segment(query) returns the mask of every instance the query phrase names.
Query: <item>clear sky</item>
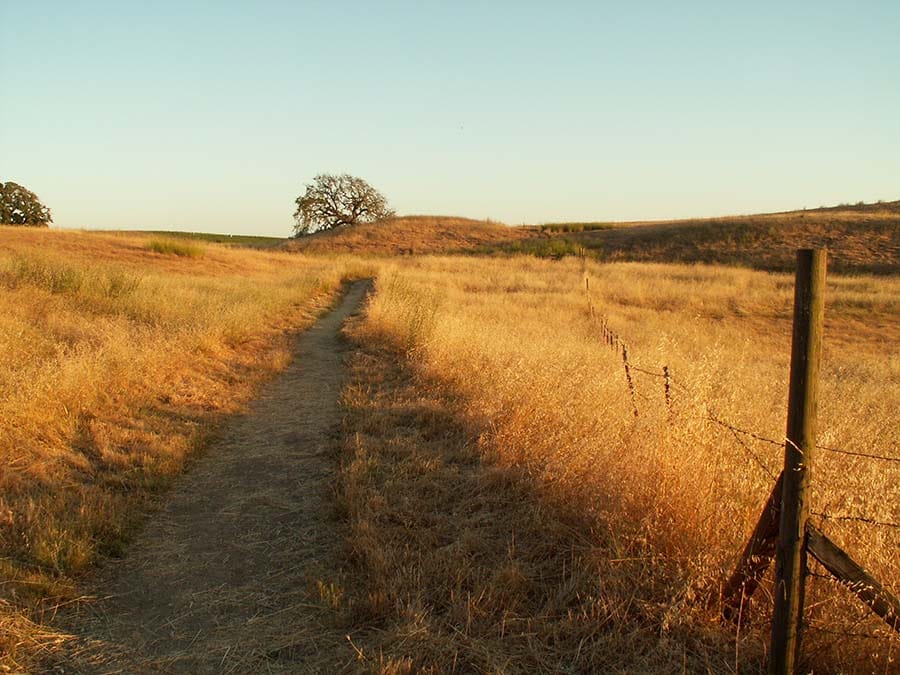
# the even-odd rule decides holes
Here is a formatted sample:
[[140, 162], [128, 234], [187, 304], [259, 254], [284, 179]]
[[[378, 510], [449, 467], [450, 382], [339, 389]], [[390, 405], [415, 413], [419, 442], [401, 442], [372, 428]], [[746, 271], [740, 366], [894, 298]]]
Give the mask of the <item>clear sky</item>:
[[331, 2], [0, 1], [0, 180], [14, 180], [37, 192], [63, 227], [158, 229], [284, 235], [291, 233], [293, 201], [318, 172], [352, 173], [380, 188], [399, 213], [451, 214], [517, 223], [568, 220], [625, 220], [771, 211], [863, 200], [900, 199], [900, 1], [812, 2], [466, 2]]

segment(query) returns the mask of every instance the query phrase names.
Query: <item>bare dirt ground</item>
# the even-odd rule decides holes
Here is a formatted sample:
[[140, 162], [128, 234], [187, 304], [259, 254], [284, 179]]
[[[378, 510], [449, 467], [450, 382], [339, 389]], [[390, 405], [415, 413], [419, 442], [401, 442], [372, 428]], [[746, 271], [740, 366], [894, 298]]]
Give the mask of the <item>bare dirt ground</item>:
[[343, 323], [360, 305], [368, 285], [358, 281], [334, 310], [298, 338], [294, 363], [266, 388], [245, 414], [231, 419], [218, 435], [219, 439], [173, 489], [160, 513], [155, 514], [122, 560], [108, 563], [89, 584], [88, 591], [99, 599], [79, 605], [58, 618], [59, 625], [74, 636], [46, 667], [49, 672], [127, 673], [332, 672], [347, 669], [355, 654], [338, 628], [329, 607], [330, 586], [320, 580], [332, 578], [339, 540], [329, 485], [335, 470], [335, 438], [341, 418], [339, 398], [345, 375], [346, 346], [339, 332]]

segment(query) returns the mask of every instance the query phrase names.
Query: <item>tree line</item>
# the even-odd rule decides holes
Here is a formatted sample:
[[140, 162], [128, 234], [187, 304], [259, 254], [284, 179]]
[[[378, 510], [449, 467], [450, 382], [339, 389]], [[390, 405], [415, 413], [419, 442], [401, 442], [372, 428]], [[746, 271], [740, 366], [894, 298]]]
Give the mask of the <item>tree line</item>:
[[[307, 235], [319, 231], [377, 221], [395, 215], [384, 196], [363, 179], [346, 174], [318, 174], [295, 201], [296, 206], [294, 232], [295, 236]], [[34, 226], [47, 227], [52, 221], [51, 210], [44, 205], [36, 194], [18, 183], [9, 181], [0, 183], [0, 225]]]

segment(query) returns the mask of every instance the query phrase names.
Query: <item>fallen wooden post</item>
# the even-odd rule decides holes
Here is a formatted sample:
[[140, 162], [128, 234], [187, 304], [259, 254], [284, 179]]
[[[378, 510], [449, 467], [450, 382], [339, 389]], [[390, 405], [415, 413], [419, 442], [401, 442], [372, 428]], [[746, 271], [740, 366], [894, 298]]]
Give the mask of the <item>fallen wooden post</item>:
[[811, 525], [807, 523], [807, 551], [821, 564], [842, 584], [852, 592], [895, 631], [900, 632], [900, 601], [894, 596], [826, 536]]
[[742, 609], [743, 603], [752, 596], [774, 557], [779, 533], [780, 511], [783, 479], [781, 474], [776, 482], [760, 516], [756, 526], [743, 552], [734, 572], [725, 585], [721, 594], [723, 617], [737, 624], [743, 614]]

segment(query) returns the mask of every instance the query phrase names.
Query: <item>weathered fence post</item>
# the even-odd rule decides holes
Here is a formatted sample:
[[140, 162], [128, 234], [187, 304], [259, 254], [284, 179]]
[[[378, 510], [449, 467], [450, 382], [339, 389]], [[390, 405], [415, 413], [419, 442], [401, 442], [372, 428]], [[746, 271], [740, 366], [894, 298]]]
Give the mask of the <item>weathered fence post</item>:
[[868, 573], [848, 555], [810, 524], [807, 528], [807, 537], [809, 552], [817, 560], [841, 583], [845, 586], [879, 616], [896, 632], [900, 632], [900, 600]]
[[806, 567], [806, 523], [809, 509], [808, 494], [815, 443], [817, 394], [823, 330], [826, 250], [801, 249], [797, 254], [789, 399], [778, 547], [776, 554], [775, 610], [773, 616], [769, 672], [778, 675], [794, 674], [799, 653], [804, 597], [804, 578]]
[[723, 602], [723, 615], [735, 624], [744, 611], [743, 604], [745, 600], [750, 600], [774, 557], [777, 544], [783, 479], [783, 473], [777, 480], [764, 507], [751, 536], [746, 545], [734, 572], [725, 585], [721, 595]]
[[632, 402], [634, 416], [638, 417], [639, 413], [636, 401], [636, 397], [634, 383], [631, 375], [630, 366], [628, 359], [628, 354], [627, 345], [623, 343], [621, 348], [622, 350], [622, 358], [627, 382]]
[[664, 389], [665, 401], [669, 418], [673, 417], [672, 416], [671, 378], [670, 371], [667, 365], [663, 365]]

